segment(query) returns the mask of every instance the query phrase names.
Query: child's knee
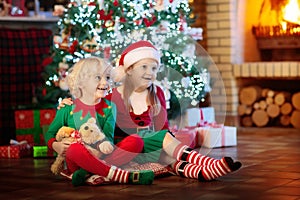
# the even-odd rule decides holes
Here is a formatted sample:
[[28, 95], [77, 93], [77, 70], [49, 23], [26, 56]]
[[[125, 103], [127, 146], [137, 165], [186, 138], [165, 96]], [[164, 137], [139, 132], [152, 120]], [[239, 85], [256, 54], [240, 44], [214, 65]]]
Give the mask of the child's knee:
[[133, 134], [129, 136], [124, 139], [123, 142], [128, 144], [129, 145], [125, 145], [130, 147], [130, 151], [128, 148], [129, 151], [136, 153], [138, 153], [142, 151], [144, 146], [144, 142], [140, 136], [136, 134]]
[[81, 156], [79, 154], [83, 153], [84, 149], [83, 150], [83, 145], [79, 143], [74, 143], [70, 145], [66, 152], [66, 157], [70, 159], [73, 157], [76, 157]]

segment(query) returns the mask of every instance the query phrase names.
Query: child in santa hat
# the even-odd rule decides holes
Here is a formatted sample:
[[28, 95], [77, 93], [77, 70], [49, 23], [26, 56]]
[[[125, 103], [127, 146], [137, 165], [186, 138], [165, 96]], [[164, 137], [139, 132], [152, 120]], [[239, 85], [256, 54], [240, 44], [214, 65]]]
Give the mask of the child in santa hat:
[[[131, 134], [136, 134], [140, 136], [144, 143], [143, 151], [133, 160], [138, 163], [157, 162], [170, 166], [176, 174], [184, 177], [193, 178], [203, 181], [209, 181], [225, 175], [237, 170], [241, 167], [241, 162], [236, 162], [230, 157], [224, 157], [221, 159], [216, 159], [200, 154], [177, 140], [169, 130], [165, 98], [162, 89], [154, 84], [160, 64], [160, 55], [158, 50], [148, 41], [143, 40], [131, 44], [122, 52], [118, 65], [114, 71], [113, 76], [115, 81], [123, 83], [118, 87], [113, 89], [111, 94], [106, 97], [116, 104], [117, 108], [117, 116], [115, 134], [115, 142], [119, 141]], [[112, 153], [105, 159], [107, 163], [112, 163], [122, 156]], [[66, 100], [62, 103], [70, 104], [70, 101]]]
[[[109, 83], [111, 67], [109, 63], [102, 59], [94, 57], [89, 57], [79, 61], [71, 68], [67, 77], [67, 82], [71, 93], [74, 98], [74, 105], [68, 105], [58, 110], [55, 117], [48, 130], [45, 137], [47, 144], [49, 148], [66, 157], [66, 163], [69, 174], [72, 174], [72, 183], [76, 186], [84, 184], [87, 172], [99, 175], [105, 181], [122, 183], [139, 184], [151, 184], [155, 175], [151, 170], [135, 171], [126, 171], [109, 164], [91, 154], [82, 143], [75, 143], [69, 144], [56, 141], [55, 138], [57, 131], [63, 126], [68, 126], [79, 130], [80, 126], [92, 117], [97, 118], [97, 122], [109, 142], [101, 149], [103, 154], [109, 154], [114, 150], [113, 141], [115, 124], [116, 108], [114, 103], [104, 98], [107, 94], [110, 87]], [[132, 145], [136, 146], [134, 137], [131, 141]], [[142, 145], [137, 145], [138, 150]]]
[[118, 113], [116, 123], [115, 138], [119, 139], [125, 136], [136, 132], [144, 141], [144, 147], [142, 153], [137, 156], [134, 160], [140, 163], [149, 162], [160, 162], [170, 165], [176, 174], [190, 178], [195, 178], [202, 181], [212, 180], [237, 170], [241, 167], [241, 163], [233, 161], [231, 157], [225, 157], [219, 160], [202, 155], [183, 144], [178, 140], [174, 136], [169, 130], [166, 108], [166, 103], [162, 89], [154, 84], [160, 64], [160, 55], [158, 50], [148, 41], [138, 41], [128, 46], [123, 52], [120, 58], [119, 63], [116, 69], [114, 79], [123, 83], [120, 87], [114, 88], [112, 93], [108, 97], [116, 104]]

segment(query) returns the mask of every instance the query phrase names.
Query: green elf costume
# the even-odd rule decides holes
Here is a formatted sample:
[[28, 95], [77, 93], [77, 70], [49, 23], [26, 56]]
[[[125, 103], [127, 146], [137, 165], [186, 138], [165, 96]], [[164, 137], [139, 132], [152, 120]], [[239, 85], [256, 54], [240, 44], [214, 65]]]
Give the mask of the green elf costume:
[[[66, 164], [68, 173], [72, 174], [72, 183], [76, 186], [84, 184], [87, 172], [98, 175], [112, 182], [135, 184], [151, 184], [154, 178], [154, 174], [151, 170], [135, 171], [126, 171], [109, 164], [97, 158], [88, 151], [82, 143], [72, 143], [66, 152]], [[97, 118], [97, 123], [105, 135], [107, 140], [113, 143], [114, 131], [115, 124], [116, 108], [115, 104], [108, 100], [103, 99], [97, 104], [93, 106], [86, 105], [78, 99], [75, 99], [73, 105], [68, 105], [58, 110], [56, 115], [45, 136], [46, 141], [49, 149], [53, 149], [52, 145], [55, 140], [55, 136], [58, 130], [63, 126], [68, 126], [77, 129], [91, 117]]]

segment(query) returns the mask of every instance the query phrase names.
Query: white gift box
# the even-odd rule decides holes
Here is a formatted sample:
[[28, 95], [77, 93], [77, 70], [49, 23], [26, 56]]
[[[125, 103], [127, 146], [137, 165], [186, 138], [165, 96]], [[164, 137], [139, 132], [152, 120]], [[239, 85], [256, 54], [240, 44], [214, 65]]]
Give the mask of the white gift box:
[[191, 108], [187, 109], [184, 115], [180, 116], [175, 119], [169, 120], [170, 127], [171, 126], [176, 126], [179, 128], [191, 127], [196, 126], [203, 123], [203, 122], [208, 123], [214, 123], [215, 121], [215, 112], [213, 107], [205, 107], [201, 108]]
[[215, 121], [215, 115], [214, 108], [212, 107], [204, 107], [202, 108], [191, 108], [187, 109], [184, 117], [186, 122], [186, 126], [195, 126], [200, 123], [204, 121], [208, 123], [214, 123]]
[[236, 146], [237, 144], [237, 129], [236, 127], [226, 126], [221, 126], [217, 127], [211, 126], [207, 126], [205, 127], [201, 127], [197, 128], [198, 138], [198, 145], [203, 147], [212, 148], [221, 147]]

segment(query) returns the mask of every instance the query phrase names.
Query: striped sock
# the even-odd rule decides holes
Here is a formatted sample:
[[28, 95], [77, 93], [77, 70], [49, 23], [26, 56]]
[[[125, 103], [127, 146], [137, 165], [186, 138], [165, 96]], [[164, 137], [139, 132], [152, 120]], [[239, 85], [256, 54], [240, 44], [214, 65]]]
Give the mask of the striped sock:
[[188, 147], [189, 146], [183, 145], [177, 148], [175, 152], [177, 160], [181, 160], [198, 165], [210, 165], [216, 161], [216, 159], [212, 158], [211, 158], [207, 156], [202, 155]]
[[216, 159], [206, 156], [202, 155], [197, 152], [193, 150], [191, 151], [189, 152], [191, 153], [188, 153], [186, 160], [187, 161], [194, 164], [199, 165], [210, 165], [217, 161]]
[[189, 163], [185, 161], [177, 161], [174, 165], [174, 167], [173, 168], [176, 174], [181, 176], [184, 177], [198, 179], [200, 173], [200, 177], [202, 175], [201, 172], [202, 166], [197, 165]]
[[126, 171], [121, 169], [114, 166], [112, 166], [109, 171], [107, 178], [109, 178], [111, 181], [121, 183], [128, 183], [129, 171]]
[[151, 170], [143, 170], [131, 171], [123, 170], [114, 166], [112, 166], [109, 171], [107, 178], [114, 182], [122, 183], [137, 184], [141, 184], [145, 185], [152, 184], [152, 183], [154, 179], [154, 172]]
[[239, 162], [233, 162], [232, 158], [228, 157], [221, 158], [223, 159], [218, 160], [212, 164], [207, 166], [202, 166], [201, 173], [202, 171], [202, 177], [199, 178], [199, 180], [205, 180], [207, 181], [212, 180], [225, 175], [229, 173], [237, 170], [241, 167], [241, 163]]

